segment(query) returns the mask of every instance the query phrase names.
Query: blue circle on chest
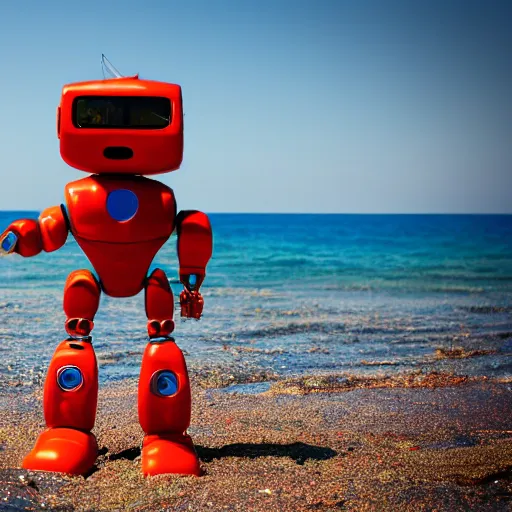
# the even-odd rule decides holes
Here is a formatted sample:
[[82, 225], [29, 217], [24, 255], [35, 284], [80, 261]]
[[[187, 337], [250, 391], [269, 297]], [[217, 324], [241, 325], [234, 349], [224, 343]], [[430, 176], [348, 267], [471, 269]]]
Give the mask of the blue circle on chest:
[[112, 218], [120, 222], [129, 220], [134, 217], [138, 209], [138, 199], [135, 193], [129, 190], [124, 189], [120, 189], [111, 192], [107, 198], [107, 211]]

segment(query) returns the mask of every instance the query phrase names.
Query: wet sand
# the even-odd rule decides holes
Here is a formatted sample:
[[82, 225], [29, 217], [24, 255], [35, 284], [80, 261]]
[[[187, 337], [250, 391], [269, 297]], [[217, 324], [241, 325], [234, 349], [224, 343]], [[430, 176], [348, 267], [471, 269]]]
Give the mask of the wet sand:
[[100, 451], [96, 466], [87, 478], [19, 470], [20, 462], [44, 427], [40, 389], [5, 388], [0, 391], [0, 510], [30, 510], [81, 511], [110, 510], [183, 511], [193, 510], [274, 511], [406, 511], [511, 510], [512, 502], [512, 383], [480, 378], [473, 379], [433, 373], [418, 373], [392, 377], [310, 376], [304, 378], [220, 389], [212, 388], [213, 376], [193, 374], [193, 415], [190, 429], [206, 474], [202, 477], [161, 476], [144, 479], [141, 473], [140, 446], [143, 435], [137, 421], [135, 380], [114, 384], [102, 388], [95, 430]]

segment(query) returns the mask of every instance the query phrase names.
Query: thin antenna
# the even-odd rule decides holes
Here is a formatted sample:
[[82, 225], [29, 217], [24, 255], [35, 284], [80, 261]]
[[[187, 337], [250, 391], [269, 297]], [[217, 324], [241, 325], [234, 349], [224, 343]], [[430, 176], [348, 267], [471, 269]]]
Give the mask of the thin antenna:
[[101, 60], [103, 75], [105, 79], [105, 72], [106, 71], [114, 78], [122, 78], [123, 76], [113, 65], [107, 58], [103, 53], [102, 56], [102, 60]]

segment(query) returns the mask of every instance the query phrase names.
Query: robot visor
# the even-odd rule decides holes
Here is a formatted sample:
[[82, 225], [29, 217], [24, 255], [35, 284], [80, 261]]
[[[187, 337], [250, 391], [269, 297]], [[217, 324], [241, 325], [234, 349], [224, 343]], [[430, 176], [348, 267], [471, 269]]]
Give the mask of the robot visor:
[[73, 123], [76, 128], [99, 129], [161, 129], [169, 126], [171, 119], [171, 103], [168, 98], [144, 96], [81, 96], [76, 98], [73, 103]]

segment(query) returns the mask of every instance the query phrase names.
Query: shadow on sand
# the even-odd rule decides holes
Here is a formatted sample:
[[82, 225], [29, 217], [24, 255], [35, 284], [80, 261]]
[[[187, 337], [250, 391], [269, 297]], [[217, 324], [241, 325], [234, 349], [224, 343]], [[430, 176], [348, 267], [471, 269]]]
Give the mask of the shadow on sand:
[[[239, 443], [231, 444], [218, 448], [212, 448], [196, 445], [196, 450], [201, 461], [206, 462], [210, 462], [215, 459], [220, 459], [226, 457], [243, 457], [253, 459], [263, 457], [289, 457], [300, 465], [304, 464], [308, 459], [315, 460], [327, 460], [337, 455], [336, 451], [330, 448], [311, 445], [300, 442], [289, 444], [277, 444], [265, 443], [261, 444], [249, 443]], [[134, 460], [141, 455], [141, 447], [136, 447], [130, 448], [117, 453], [107, 455], [107, 450], [104, 446], [99, 452], [100, 457], [106, 455], [106, 459], [112, 461], [121, 459]]]

